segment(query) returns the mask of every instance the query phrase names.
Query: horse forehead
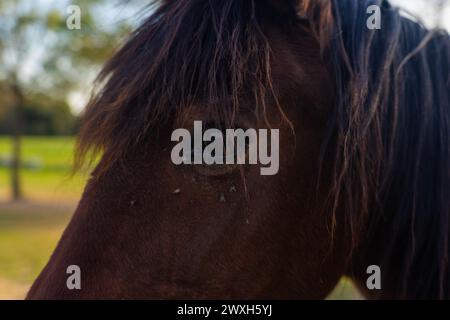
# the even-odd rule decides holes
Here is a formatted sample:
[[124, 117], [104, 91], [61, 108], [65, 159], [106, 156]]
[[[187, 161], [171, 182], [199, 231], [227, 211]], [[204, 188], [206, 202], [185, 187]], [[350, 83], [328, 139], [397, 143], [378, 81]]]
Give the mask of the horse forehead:
[[[320, 58], [320, 51], [318, 43], [307, 30], [303, 30], [286, 32], [278, 28], [267, 29], [266, 35], [270, 44], [271, 60], [270, 76], [275, 89], [278, 94], [284, 94], [293, 96], [302, 95], [310, 95], [312, 99], [321, 100], [320, 95], [316, 91], [324, 92], [323, 88], [326, 80], [325, 68]], [[192, 124], [194, 120], [201, 120], [207, 123], [214, 113], [214, 109], [209, 107], [208, 101], [199, 100], [188, 106], [185, 106], [178, 114], [176, 118], [176, 125], [184, 127], [188, 124]], [[243, 94], [239, 115], [239, 119], [246, 124], [254, 122], [252, 115], [254, 115], [253, 104], [245, 98], [249, 94]]]
[[286, 33], [280, 30], [274, 29], [268, 31], [268, 37], [272, 51], [271, 60], [272, 76], [275, 81], [275, 85], [286, 86], [292, 85], [297, 86], [305, 86], [309, 87], [312, 85], [321, 86], [327, 73], [321, 58], [321, 54], [318, 42], [312, 36], [308, 31], [302, 30], [298, 32], [292, 32]]

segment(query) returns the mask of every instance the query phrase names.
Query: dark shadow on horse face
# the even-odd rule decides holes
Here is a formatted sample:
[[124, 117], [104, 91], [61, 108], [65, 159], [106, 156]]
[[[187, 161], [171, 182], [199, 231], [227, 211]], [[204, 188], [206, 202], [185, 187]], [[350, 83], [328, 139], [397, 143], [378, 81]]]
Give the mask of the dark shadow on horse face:
[[[78, 153], [81, 157], [90, 151], [105, 151], [87, 187], [78, 208], [49, 262], [30, 290], [29, 298], [325, 298], [342, 274], [347, 274], [364, 287], [367, 267], [376, 263], [382, 270], [382, 290], [369, 294], [375, 298], [449, 298], [448, 248], [449, 190], [449, 84], [448, 79], [450, 43], [447, 32], [429, 32], [418, 24], [400, 16], [398, 11], [383, 1], [383, 32], [354, 26], [366, 26], [367, 1], [297, 1], [259, 0], [199, 1], [180, 0], [161, 2], [161, 6], [128, 40], [101, 72], [98, 83], [105, 82], [87, 106], [80, 133]], [[279, 169], [277, 175], [261, 176], [261, 165], [241, 165], [223, 170], [202, 165], [175, 165], [171, 158], [173, 129], [191, 129], [195, 120], [220, 128], [228, 128], [231, 110], [232, 127], [279, 129]], [[82, 290], [68, 290], [66, 269], [71, 265], [78, 265], [82, 273]]]
[[[344, 257], [346, 253], [339, 226], [335, 227], [334, 242], [331, 237], [331, 218], [325, 209], [327, 165], [322, 174], [324, 178], [318, 189], [319, 152], [324, 133], [330, 100], [329, 79], [320, 61], [318, 46], [307, 33], [292, 38], [278, 30], [271, 30], [269, 37], [273, 52], [272, 69], [275, 89], [281, 106], [292, 124], [294, 132], [273, 102], [268, 104], [267, 115], [271, 127], [280, 129], [279, 171], [276, 175], [266, 176], [260, 174], [260, 165], [241, 165], [235, 170], [219, 176], [211, 175], [194, 165], [174, 165], [171, 160], [171, 132], [178, 127], [191, 127], [194, 120], [210, 121], [204, 107], [195, 107], [185, 114], [182, 121], [176, 121], [159, 130], [158, 135], [150, 136], [146, 145], [142, 145], [99, 177], [95, 171], [76, 213], [49, 264], [30, 292], [30, 298], [55, 297], [195, 298], [324, 298], [336, 284], [345, 269]], [[71, 264], [79, 265], [83, 273], [83, 289], [71, 291], [65, 289], [66, 267]], [[243, 107], [236, 120], [236, 126], [246, 128], [268, 128], [266, 123], [248, 115]]]
[[[136, 266], [134, 273], [126, 272], [130, 282], [141, 284], [118, 295], [132, 296], [136, 294], [147, 297], [260, 298], [324, 298], [335, 285], [344, 270], [343, 258], [339, 256], [345, 252], [341, 249], [331, 256], [330, 217], [313, 205], [318, 197], [321, 204], [325, 202], [325, 193], [317, 193], [317, 174], [319, 167], [319, 156], [328, 105], [327, 77], [310, 42], [298, 42], [287, 48], [283, 43], [290, 43], [274, 32], [272, 44], [276, 59], [273, 63], [274, 73], [281, 103], [294, 126], [294, 134], [273, 103], [267, 112], [271, 127], [280, 129], [280, 168], [277, 175], [265, 176], [260, 174], [260, 165], [242, 165], [227, 174], [216, 176], [212, 167], [209, 171], [201, 170], [205, 165], [174, 165], [171, 160], [170, 133], [178, 127], [190, 129], [194, 121], [213, 122], [203, 107], [193, 107], [182, 119], [167, 127], [144, 148], [150, 152], [138, 152], [125, 161], [123, 169], [114, 168], [103, 181], [92, 184], [93, 189], [102, 189], [96, 184], [104, 184], [105, 201], [98, 201], [102, 209], [122, 216], [121, 231], [109, 226], [101, 231], [109, 233], [119, 247], [123, 244], [127, 256]], [[269, 128], [264, 124], [241, 111], [236, 120], [236, 128]], [[116, 186], [117, 194], [111, 194], [112, 186]], [[332, 245], [339, 247], [343, 245], [338, 242]]]

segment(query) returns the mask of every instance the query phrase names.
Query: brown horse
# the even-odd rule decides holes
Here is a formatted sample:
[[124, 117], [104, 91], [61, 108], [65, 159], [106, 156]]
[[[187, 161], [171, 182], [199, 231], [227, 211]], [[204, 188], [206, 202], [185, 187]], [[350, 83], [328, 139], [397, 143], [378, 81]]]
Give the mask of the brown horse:
[[[369, 298], [450, 298], [449, 248], [450, 220], [450, 39], [444, 31], [427, 31], [422, 25], [404, 17], [384, 0], [165, 0], [160, 5], [107, 64], [99, 76], [100, 87], [86, 108], [79, 137], [78, 162], [99, 152], [103, 155], [91, 178], [76, 211], [51, 258], [29, 292], [28, 299], [83, 298], [325, 298], [343, 275], [349, 276], [364, 289], [369, 265], [380, 265], [382, 290], [366, 291]], [[194, 119], [216, 128], [279, 128], [279, 174], [262, 177], [256, 165], [236, 165], [224, 170], [216, 165], [174, 165], [171, 160], [171, 132], [177, 128], [191, 129]], [[381, 29], [367, 28], [367, 7], [376, 4], [381, 9]], [[81, 268], [81, 289], [69, 290], [66, 284], [70, 264]]]

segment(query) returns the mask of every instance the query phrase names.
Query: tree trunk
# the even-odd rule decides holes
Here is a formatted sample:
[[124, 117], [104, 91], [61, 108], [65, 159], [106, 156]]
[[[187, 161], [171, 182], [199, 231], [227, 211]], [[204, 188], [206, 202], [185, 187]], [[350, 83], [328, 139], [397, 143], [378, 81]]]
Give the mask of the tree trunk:
[[12, 119], [12, 148], [11, 171], [11, 184], [12, 198], [14, 201], [18, 201], [22, 199], [22, 194], [20, 174], [21, 164], [21, 139], [23, 128], [23, 106], [24, 100], [22, 91], [19, 85], [16, 83], [12, 85], [12, 89], [15, 98], [15, 102], [13, 106]]

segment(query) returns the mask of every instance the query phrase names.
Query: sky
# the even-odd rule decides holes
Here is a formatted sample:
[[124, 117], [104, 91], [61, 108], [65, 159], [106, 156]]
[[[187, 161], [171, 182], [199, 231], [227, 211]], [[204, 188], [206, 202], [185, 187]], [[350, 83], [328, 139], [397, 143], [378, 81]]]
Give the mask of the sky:
[[436, 3], [443, 0], [390, 0], [391, 3], [398, 6], [403, 9], [412, 13], [420, 18], [424, 20], [425, 25], [429, 27], [435, 27], [437, 22], [436, 15], [437, 13], [440, 15], [440, 19], [441, 27], [443, 27], [450, 31], [450, 0], [445, 2], [447, 3], [442, 12], [437, 12], [436, 12], [434, 7], [430, 4]]

